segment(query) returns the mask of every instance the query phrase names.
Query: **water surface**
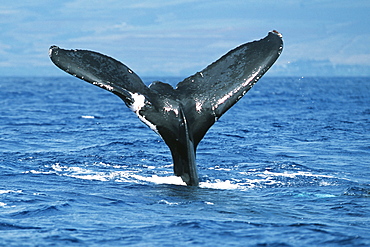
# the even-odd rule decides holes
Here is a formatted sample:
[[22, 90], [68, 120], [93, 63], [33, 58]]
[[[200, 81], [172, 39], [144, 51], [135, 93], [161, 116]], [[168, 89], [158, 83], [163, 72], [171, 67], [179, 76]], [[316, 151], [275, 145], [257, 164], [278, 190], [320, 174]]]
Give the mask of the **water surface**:
[[[0, 246], [128, 246], [289, 246], [370, 246], [370, 78], [262, 78], [246, 96], [225, 114], [209, 131], [198, 147], [197, 158], [200, 188], [186, 187], [179, 178], [173, 176], [171, 154], [161, 138], [139, 121], [117, 96], [72, 77], [41, 78], [1, 77], [0, 85]], [[175, 84], [182, 78], [146, 78], [145, 82], [160, 80]]]

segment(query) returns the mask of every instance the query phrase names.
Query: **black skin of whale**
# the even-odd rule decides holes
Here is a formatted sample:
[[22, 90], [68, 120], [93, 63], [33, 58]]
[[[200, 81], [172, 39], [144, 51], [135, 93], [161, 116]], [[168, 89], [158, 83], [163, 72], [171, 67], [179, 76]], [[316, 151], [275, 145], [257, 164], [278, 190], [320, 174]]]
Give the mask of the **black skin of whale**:
[[137, 75], [125, 65], [110, 57], [96, 52], [85, 50], [65, 50], [55, 46], [50, 46], [49, 55], [55, 65], [66, 72], [115, 94], [123, 100], [127, 106], [136, 113], [141, 120], [161, 136], [170, 149], [172, 155], [175, 175], [180, 176], [185, 183], [190, 186], [198, 186], [199, 182], [195, 160], [196, 156], [196, 148], [210, 127], [252, 87], [259, 80], [278, 58], [282, 51], [283, 46], [282, 35], [276, 31], [272, 31], [264, 38], [257, 41], [246, 43], [230, 51], [219, 59], [202, 70], [180, 82], [175, 89], [168, 84], [156, 81], [147, 87]]

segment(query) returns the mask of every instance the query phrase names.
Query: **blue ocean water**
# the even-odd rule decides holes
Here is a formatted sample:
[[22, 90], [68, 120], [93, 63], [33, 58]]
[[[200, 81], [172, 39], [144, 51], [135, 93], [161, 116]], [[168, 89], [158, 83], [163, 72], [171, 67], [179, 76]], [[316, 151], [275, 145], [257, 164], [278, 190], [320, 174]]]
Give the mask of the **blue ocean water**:
[[[138, 120], [119, 98], [112, 94], [72, 77], [39, 78], [1, 77], [0, 85], [0, 246], [370, 246], [370, 78], [278, 78], [264, 77], [232, 108], [212, 127], [198, 147], [197, 158], [200, 187], [185, 187], [179, 178], [173, 176], [171, 154], [160, 137]], [[145, 78], [146, 82], [161, 80], [175, 85], [181, 78]]]

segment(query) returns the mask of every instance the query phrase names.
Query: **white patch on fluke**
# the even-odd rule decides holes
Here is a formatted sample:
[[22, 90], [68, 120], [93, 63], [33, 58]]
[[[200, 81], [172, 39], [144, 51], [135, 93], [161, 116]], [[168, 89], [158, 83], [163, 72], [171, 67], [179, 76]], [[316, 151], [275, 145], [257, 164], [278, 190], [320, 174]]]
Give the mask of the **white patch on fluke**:
[[91, 83], [94, 85], [96, 85], [100, 87], [109, 91], [113, 91], [114, 89], [112, 86], [104, 84], [105, 83], [96, 82]]
[[160, 135], [155, 125], [153, 124], [145, 118], [145, 117], [138, 114], [137, 115], [142, 122], [143, 122], [150, 128], [159, 135]]
[[231, 97], [240, 90], [248, 85], [251, 81], [255, 80], [256, 74], [257, 76], [260, 71], [260, 69], [254, 73], [247, 79], [245, 79], [243, 83], [227, 94], [222, 97], [222, 98], [218, 100], [216, 104], [213, 108], [213, 110], [217, 109], [219, 105], [223, 104], [225, 101]]
[[146, 119], [145, 116], [141, 115], [139, 112], [145, 105], [145, 96], [141, 94], [135, 93], [130, 93], [133, 100], [133, 102], [130, 107], [130, 108], [139, 118], [142, 122], [143, 122], [154, 131], [158, 134], [160, 134], [159, 133], [155, 125]]
[[176, 115], [177, 116], [179, 115], [179, 111], [178, 108], [174, 108], [172, 104], [170, 102], [166, 101], [164, 102], [165, 106], [163, 108], [164, 111], [168, 112], [173, 111]]
[[196, 111], [199, 112], [202, 110], [203, 103], [198, 101], [196, 103]]
[[131, 106], [130, 105], [130, 109], [134, 112], [138, 114], [138, 110], [139, 112], [143, 106], [144, 108], [145, 104], [145, 96], [141, 94], [135, 93], [134, 94], [130, 93], [133, 100], [133, 102]]
[[163, 109], [167, 112], [173, 111], [177, 116], [179, 114], [178, 109], [171, 107], [164, 107]]

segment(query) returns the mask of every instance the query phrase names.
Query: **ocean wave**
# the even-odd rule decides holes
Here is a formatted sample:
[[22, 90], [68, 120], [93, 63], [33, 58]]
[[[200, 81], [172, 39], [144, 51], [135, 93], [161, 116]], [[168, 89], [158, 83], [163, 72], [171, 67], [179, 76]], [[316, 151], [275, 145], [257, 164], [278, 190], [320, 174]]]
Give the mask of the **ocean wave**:
[[359, 197], [363, 197], [368, 198], [370, 197], [370, 185], [358, 185], [360, 186], [356, 186], [350, 187], [345, 190], [344, 195]]
[[[227, 190], [246, 190], [258, 188], [298, 187], [317, 186], [334, 186], [345, 180], [332, 175], [322, 174], [315, 172], [298, 170], [270, 169], [261, 170], [251, 169], [247, 171], [234, 170], [216, 166], [208, 169], [217, 172], [226, 172], [226, 174], [218, 173], [224, 178], [216, 178], [205, 176], [201, 177], [199, 187], [201, 188]], [[100, 162], [89, 165], [82, 166], [74, 165], [64, 165], [57, 163], [51, 165], [47, 165], [42, 169], [25, 171], [25, 173], [65, 176], [79, 179], [97, 181], [111, 181], [119, 183], [146, 184], [163, 184], [187, 186], [180, 177], [172, 175], [171, 165], [166, 165], [157, 167], [153, 165], [139, 165], [132, 167], [125, 165], [117, 165]]]
[[6, 230], [23, 230], [36, 229], [40, 229], [42, 228], [30, 226], [23, 226], [15, 224], [10, 223], [0, 222], [0, 229], [1, 231]]
[[22, 190], [0, 190], [0, 194], [15, 193], [22, 193]]
[[69, 203], [63, 202], [62, 202], [58, 204], [50, 205], [51, 204], [43, 205], [38, 203], [32, 202], [28, 202], [28, 203], [33, 206], [20, 206], [16, 207], [16, 211], [10, 212], [10, 216], [9, 217], [14, 219], [18, 218], [22, 218], [22, 219], [30, 217], [42, 217], [52, 215], [61, 214], [66, 208], [70, 208], [71, 207]]

